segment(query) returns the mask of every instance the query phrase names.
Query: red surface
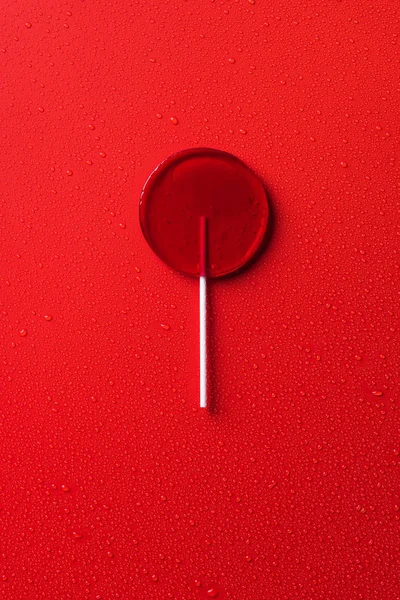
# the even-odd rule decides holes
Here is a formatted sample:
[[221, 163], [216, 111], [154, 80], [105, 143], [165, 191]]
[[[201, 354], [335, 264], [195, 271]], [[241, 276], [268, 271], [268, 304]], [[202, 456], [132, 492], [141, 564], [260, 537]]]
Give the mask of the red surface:
[[202, 243], [201, 232], [205, 224], [201, 225], [201, 218], [207, 223], [207, 238], [206, 242], [207, 258], [205, 266], [208, 277], [220, 277], [234, 272], [242, 268], [254, 258], [266, 236], [268, 217], [268, 205], [263, 184], [249, 168], [231, 154], [212, 149], [202, 148], [186, 150], [170, 157], [156, 167], [146, 182], [141, 196], [139, 213], [142, 230], [150, 246], [167, 265], [187, 275], [200, 276], [202, 269], [201, 247]]
[[[8, 2], [1, 7], [1, 62], [2, 164], [0, 221], [1, 351], [1, 595], [6, 600], [206, 599], [211, 588], [224, 600], [343, 599], [393, 600], [398, 597], [399, 456], [398, 221], [398, 3], [393, 1], [207, 1]], [[236, 154], [264, 180], [274, 214], [274, 230], [266, 253], [244, 274], [210, 285], [214, 412], [198, 409], [198, 283], [164, 267], [142, 238], [137, 213], [140, 189], [154, 166], [174, 152], [193, 146], [212, 147]]]

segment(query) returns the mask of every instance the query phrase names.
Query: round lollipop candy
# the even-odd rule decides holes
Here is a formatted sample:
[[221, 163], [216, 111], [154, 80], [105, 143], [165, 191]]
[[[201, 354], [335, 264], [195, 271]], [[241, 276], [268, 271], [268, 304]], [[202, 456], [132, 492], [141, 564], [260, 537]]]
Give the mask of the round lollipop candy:
[[229, 153], [207, 148], [197, 148], [183, 151], [171, 156], [158, 165], [146, 181], [141, 194], [139, 209], [140, 224], [144, 235], [151, 248], [168, 266], [186, 275], [199, 278], [200, 314], [200, 407], [207, 407], [207, 280], [218, 278], [235, 273], [249, 263], [258, 251], [266, 233], [269, 212], [266, 192], [260, 179], [241, 161]]

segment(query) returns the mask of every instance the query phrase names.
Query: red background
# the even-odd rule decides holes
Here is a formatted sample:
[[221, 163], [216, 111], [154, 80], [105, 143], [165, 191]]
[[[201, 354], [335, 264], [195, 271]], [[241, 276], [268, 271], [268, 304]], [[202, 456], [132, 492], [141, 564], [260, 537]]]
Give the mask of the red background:
[[[1, 368], [0, 445], [1, 595], [7, 600], [207, 599], [210, 590], [224, 600], [325, 599], [397, 599], [399, 430], [398, 379], [398, 185], [398, 10], [396, 1], [209, 1], [3, 1], [1, 12], [1, 64], [2, 164], [0, 218]], [[167, 269], [149, 249], [140, 232], [137, 209], [140, 189], [153, 166], [172, 152], [197, 145], [223, 149], [239, 156], [264, 179], [274, 210], [274, 232], [266, 251], [250, 271], [212, 285], [211, 348], [213, 412], [198, 409], [198, 284]]]

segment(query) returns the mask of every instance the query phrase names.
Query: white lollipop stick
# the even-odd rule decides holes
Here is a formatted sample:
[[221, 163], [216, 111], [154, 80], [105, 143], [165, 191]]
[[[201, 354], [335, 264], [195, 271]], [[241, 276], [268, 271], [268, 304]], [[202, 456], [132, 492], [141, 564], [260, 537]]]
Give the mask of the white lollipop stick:
[[207, 293], [206, 270], [206, 248], [207, 242], [206, 221], [206, 217], [200, 217], [200, 268], [199, 291], [200, 324], [200, 408], [207, 408]]

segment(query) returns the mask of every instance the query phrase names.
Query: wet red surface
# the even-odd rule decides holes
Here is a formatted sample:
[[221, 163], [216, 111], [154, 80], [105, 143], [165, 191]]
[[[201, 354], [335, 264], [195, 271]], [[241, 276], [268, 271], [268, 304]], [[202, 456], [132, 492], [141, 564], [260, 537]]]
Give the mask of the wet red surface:
[[[397, 4], [322, 0], [317, 2], [218, 1], [63, 3], [3, 1], [1, 12], [1, 160], [0, 235], [2, 242], [0, 281], [2, 367], [1, 372], [0, 596], [6, 600], [221, 599], [225, 600], [344, 599], [392, 600], [398, 596], [399, 455], [398, 222], [398, 13]], [[139, 194], [151, 170], [170, 154], [192, 147], [209, 147], [235, 154], [263, 180], [271, 206], [273, 227], [268, 246], [251, 268], [234, 277], [210, 282], [210, 412], [198, 409], [198, 282], [163, 265], [141, 234], [138, 213]]]

